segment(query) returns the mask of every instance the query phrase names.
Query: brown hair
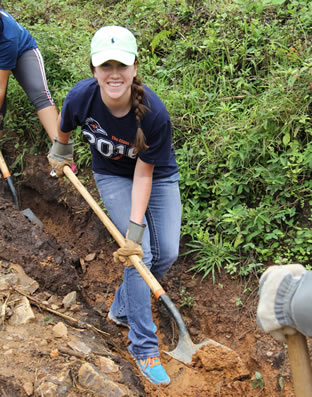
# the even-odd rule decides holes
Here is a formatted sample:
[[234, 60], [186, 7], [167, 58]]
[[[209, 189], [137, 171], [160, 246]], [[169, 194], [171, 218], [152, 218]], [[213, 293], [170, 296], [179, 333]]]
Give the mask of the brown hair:
[[[148, 149], [150, 146], [146, 145], [145, 136], [141, 126], [141, 123], [144, 117], [145, 112], [148, 108], [143, 104], [143, 100], [145, 93], [144, 88], [141, 81], [139, 77], [134, 77], [133, 82], [131, 88], [131, 99], [132, 109], [134, 112], [136, 121], [137, 129], [136, 135], [134, 143], [134, 148], [137, 153], [144, 150]], [[93, 75], [95, 67], [94, 67], [90, 59], [90, 68]]]
[[150, 146], [146, 145], [145, 136], [141, 126], [141, 121], [143, 120], [145, 112], [148, 108], [143, 104], [143, 100], [145, 93], [140, 78], [134, 77], [131, 89], [131, 94], [132, 108], [135, 114], [136, 121], [137, 125], [137, 130], [134, 145], [135, 150], [137, 153], [144, 150], [148, 149]]

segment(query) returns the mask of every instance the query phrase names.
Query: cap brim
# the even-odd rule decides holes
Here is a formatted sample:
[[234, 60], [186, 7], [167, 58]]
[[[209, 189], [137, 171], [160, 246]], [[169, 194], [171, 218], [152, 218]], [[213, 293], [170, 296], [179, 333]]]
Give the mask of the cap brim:
[[114, 60], [129, 66], [134, 64], [135, 60], [135, 55], [132, 53], [130, 53], [118, 50], [105, 50], [105, 51], [95, 54], [93, 54], [91, 58], [92, 64], [95, 67], [99, 66], [104, 63], [110, 60]]

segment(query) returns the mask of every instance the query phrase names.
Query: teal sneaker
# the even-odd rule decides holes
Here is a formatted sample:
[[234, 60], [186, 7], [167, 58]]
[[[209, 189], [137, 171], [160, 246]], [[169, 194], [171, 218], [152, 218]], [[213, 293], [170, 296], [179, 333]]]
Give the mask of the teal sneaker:
[[152, 383], [157, 385], [164, 384], [168, 385], [170, 382], [170, 378], [163, 367], [160, 362], [160, 358], [159, 356], [157, 357], [150, 357], [146, 359], [138, 359], [134, 358], [138, 367], [139, 368], [141, 373]]
[[[112, 314], [110, 310], [107, 317], [118, 325], [129, 328], [130, 330], [130, 326], [127, 320], [127, 317], [117, 317]], [[157, 330], [157, 327], [155, 323], [153, 323], [153, 327], [152, 329], [155, 334]]]

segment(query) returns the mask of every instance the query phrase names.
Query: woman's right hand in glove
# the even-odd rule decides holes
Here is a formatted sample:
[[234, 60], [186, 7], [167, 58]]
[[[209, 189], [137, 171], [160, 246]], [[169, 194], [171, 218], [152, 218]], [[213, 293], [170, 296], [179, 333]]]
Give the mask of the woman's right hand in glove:
[[69, 139], [68, 143], [64, 144], [55, 139], [48, 155], [48, 161], [52, 168], [51, 175], [58, 177], [61, 177], [63, 174], [63, 169], [65, 165], [72, 167], [73, 163], [73, 140]]

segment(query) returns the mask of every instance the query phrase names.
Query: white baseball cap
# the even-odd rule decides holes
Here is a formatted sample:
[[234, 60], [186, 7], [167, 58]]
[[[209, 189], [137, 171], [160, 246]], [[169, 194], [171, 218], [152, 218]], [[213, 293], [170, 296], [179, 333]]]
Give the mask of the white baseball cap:
[[104, 26], [97, 31], [94, 35], [91, 42], [91, 62], [94, 67], [98, 66], [110, 60], [114, 60], [129, 66], [134, 64], [137, 53], [137, 44], [134, 35], [126, 28], [119, 26]]

